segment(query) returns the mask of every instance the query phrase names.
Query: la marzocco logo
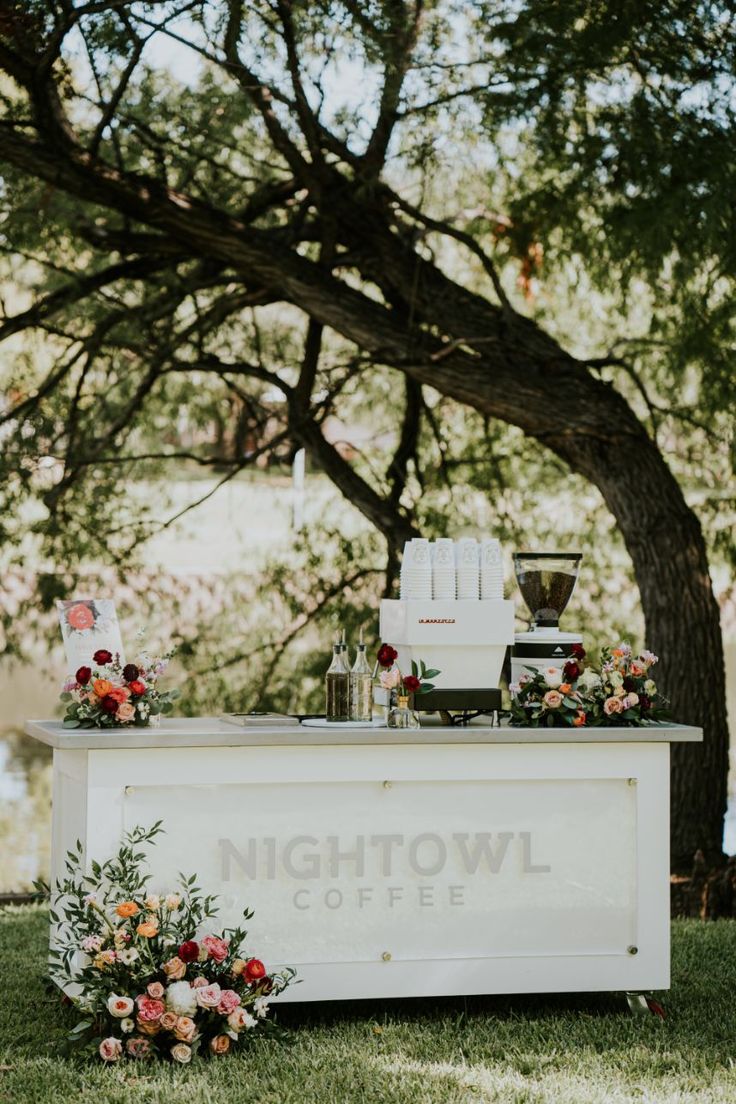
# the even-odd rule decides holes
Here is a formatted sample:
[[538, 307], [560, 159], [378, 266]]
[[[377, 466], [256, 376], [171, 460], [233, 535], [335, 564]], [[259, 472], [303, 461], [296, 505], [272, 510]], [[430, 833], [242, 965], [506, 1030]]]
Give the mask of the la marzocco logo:
[[456, 619], [454, 618], [418, 618], [418, 624], [456, 624]]

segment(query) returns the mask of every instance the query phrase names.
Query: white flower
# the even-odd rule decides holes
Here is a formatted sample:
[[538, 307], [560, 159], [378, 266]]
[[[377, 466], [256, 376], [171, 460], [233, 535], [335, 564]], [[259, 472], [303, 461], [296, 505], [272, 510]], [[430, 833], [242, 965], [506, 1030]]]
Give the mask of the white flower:
[[563, 681], [563, 673], [561, 669], [557, 667], [552, 666], [544, 669], [542, 673], [547, 686], [551, 689], [558, 689]]
[[651, 696], [656, 693], [656, 685], [654, 681], [650, 679], [647, 679], [644, 684], [644, 689], [647, 695]]
[[87, 935], [82, 941], [82, 949], [86, 952], [96, 952], [101, 950], [104, 940], [100, 935]]
[[245, 1029], [251, 1029], [257, 1025], [257, 1021], [244, 1007], [237, 1007], [227, 1018], [227, 1022], [230, 1028], [236, 1032]]
[[130, 997], [122, 996], [112, 993], [107, 1001], [107, 1008], [111, 1015], [117, 1018], [126, 1019], [130, 1017], [135, 1007], [134, 1002]]
[[187, 981], [177, 981], [167, 987], [165, 1001], [167, 1009], [174, 1012], [179, 1016], [190, 1016], [195, 1013], [197, 1006], [196, 990], [192, 989]]
[[514, 697], [518, 694], [521, 688], [521, 683], [509, 683], [509, 691]]
[[134, 1030], [135, 1026], [135, 1021], [131, 1018], [125, 1018], [120, 1022], [120, 1027], [123, 1033], [130, 1033]]
[[616, 671], [611, 671], [609, 677], [609, 681], [611, 685], [616, 688], [623, 686], [623, 676], [620, 672]]
[[175, 911], [179, 908], [181, 901], [180, 894], [172, 893], [166, 896], [165, 901], [166, 908], [170, 911]]
[[264, 1018], [267, 1016], [269, 1008], [269, 1002], [265, 996], [260, 996], [253, 1002], [253, 1011], [258, 1018]]
[[578, 688], [586, 691], [590, 691], [598, 688], [601, 684], [601, 679], [599, 675], [590, 668], [585, 668], [578, 681]]
[[90, 893], [83, 898], [83, 902], [86, 907], [91, 907], [96, 904], [97, 899], [97, 895], [94, 893]]
[[630, 644], [621, 642], [618, 646], [618, 650], [622, 652], [625, 657], [631, 655], [632, 650]]
[[192, 1053], [191, 1048], [187, 1045], [183, 1043], [178, 1043], [172, 1047], [170, 1052], [173, 1059], [182, 1064], [186, 1064], [191, 1061]]
[[161, 902], [159, 896], [155, 894], [149, 894], [145, 899], [144, 905], [149, 912], [156, 912], [160, 907]]
[[639, 696], [635, 693], [631, 691], [623, 700], [623, 706], [624, 710], [631, 708], [637, 705], [639, 701]]
[[647, 650], [643, 650], [639, 658], [644, 662], [647, 667], [650, 667], [658, 662], [658, 658], [655, 654]]
[[130, 965], [139, 958], [139, 952], [134, 948], [129, 948], [118, 951], [118, 960], [126, 965]]

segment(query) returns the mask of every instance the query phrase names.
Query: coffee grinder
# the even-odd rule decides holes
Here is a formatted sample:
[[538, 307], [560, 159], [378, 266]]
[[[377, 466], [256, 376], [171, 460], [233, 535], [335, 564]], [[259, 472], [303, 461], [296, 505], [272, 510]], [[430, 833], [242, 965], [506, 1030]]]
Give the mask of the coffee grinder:
[[532, 622], [529, 631], [515, 634], [511, 660], [512, 683], [517, 684], [521, 675], [531, 673], [529, 668], [540, 670], [552, 666], [561, 668], [570, 656], [574, 643], [582, 644], [581, 633], [560, 631], [559, 620], [573, 593], [577, 580], [582, 553], [533, 552], [529, 553], [514, 553], [513, 558], [517, 582], [522, 596], [531, 613]]

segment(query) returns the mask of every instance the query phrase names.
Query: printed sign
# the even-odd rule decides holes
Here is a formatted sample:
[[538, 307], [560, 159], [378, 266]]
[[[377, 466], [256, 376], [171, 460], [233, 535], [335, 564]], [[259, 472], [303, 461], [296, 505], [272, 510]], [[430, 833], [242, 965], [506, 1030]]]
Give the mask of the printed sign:
[[121, 662], [125, 662], [119, 625], [113, 599], [95, 599], [60, 600], [56, 602], [66, 655], [68, 672], [71, 677], [82, 666], [89, 666], [92, 662], [92, 656], [98, 649], [107, 649], [113, 656], [119, 654]]
[[507, 956], [623, 953], [636, 935], [636, 811], [634, 790], [623, 779], [392, 782], [388, 789], [378, 782], [134, 786], [123, 796], [125, 829], [167, 818], [167, 809], [186, 810], [186, 840], [175, 831], [160, 838], [152, 854], [153, 889], [164, 888], [174, 869], [198, 873], [203, 890], [218, 895], [223, 921], [234, 925], [246, 904], [257, 914], [247, 926], [262, 956], [288, 963], [376, 961], [387, 947], [395, 960], [464, 958]]

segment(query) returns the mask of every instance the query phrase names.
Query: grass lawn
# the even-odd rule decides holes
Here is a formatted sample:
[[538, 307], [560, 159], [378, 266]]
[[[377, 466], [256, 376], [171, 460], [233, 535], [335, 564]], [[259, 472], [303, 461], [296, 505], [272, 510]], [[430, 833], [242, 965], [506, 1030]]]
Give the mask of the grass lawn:
[[673, 927], [673, 981], [671, 993], [661, 995], [669, 1016], [664, 1023], [652, 1015], [631, 1017], [621, 997], [601, 995], [481, 998], [284, 1007], [279, 1019], [293, 1030], [287, 1043], [262, 1039], [237, 1057], [179, 1067], [128, 1063], [114, 1068], [56, 1057], [54, 1044], [64, 1032], [68, 1016], [41, 986], [46, 940], [46, 915], [38, 907], [7, 909], [0, 916], [0, 1102], [7, 1104], [85, 1102], [149, 1102], [295, 1104], [328, 1104], [354, 1101], [431, 1104], [495, 1101], [511, 1104], [614, 1102], [732, 1102], [736, 1100], [736, 922], [677, 921]]

